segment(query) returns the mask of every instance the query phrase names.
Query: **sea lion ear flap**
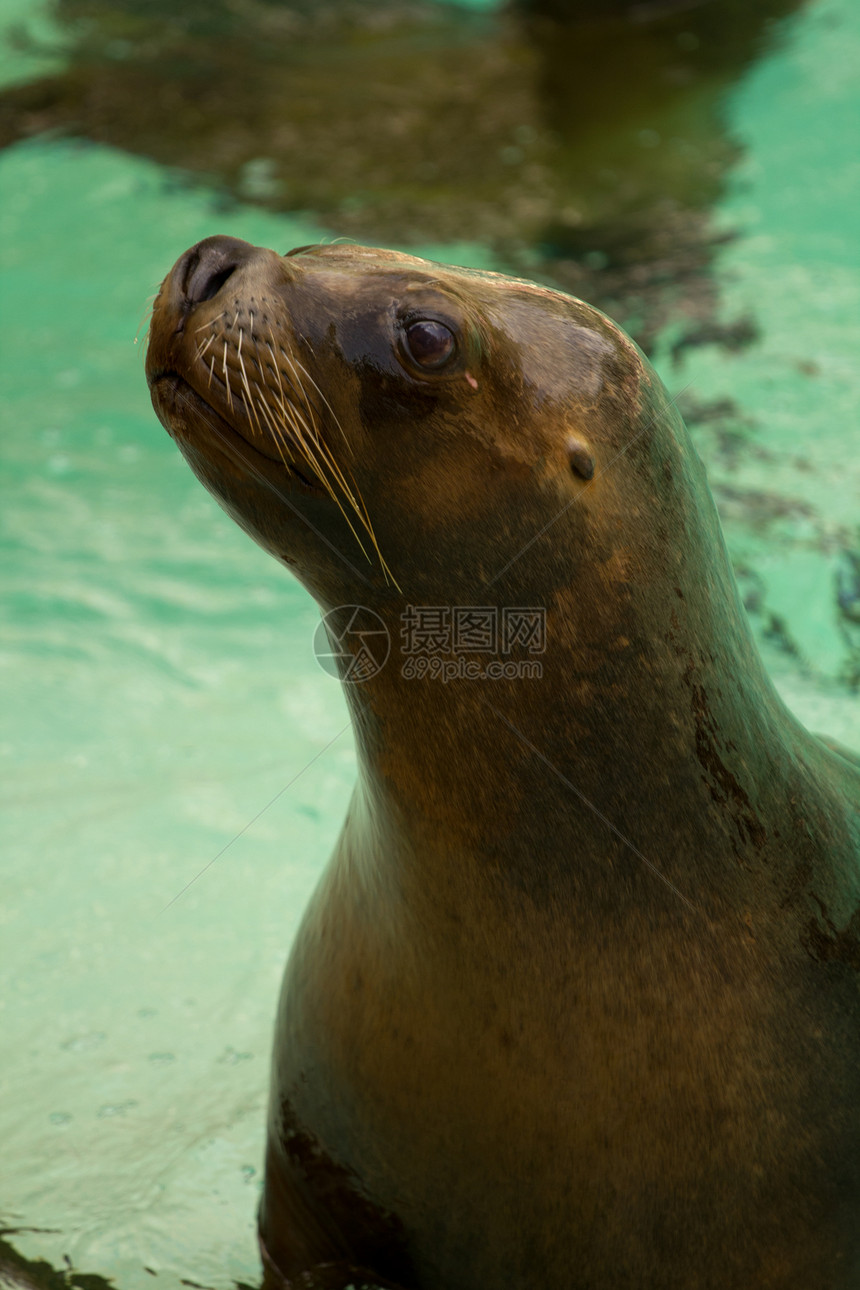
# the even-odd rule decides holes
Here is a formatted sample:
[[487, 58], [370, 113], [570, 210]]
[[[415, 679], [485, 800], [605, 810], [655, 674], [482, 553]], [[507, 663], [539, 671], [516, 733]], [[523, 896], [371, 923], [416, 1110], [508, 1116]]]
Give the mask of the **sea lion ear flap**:
[[595, 460], [590, 446], [580, 436], [570, 436], [566, 441], [565, 447], [572, 472], [584, 481], [589, 481], [593, 478], [595, 471]]

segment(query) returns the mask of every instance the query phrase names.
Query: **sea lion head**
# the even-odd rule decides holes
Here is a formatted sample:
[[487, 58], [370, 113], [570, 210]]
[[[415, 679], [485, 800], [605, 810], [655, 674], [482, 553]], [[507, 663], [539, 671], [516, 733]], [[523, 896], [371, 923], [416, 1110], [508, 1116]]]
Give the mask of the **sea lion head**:
[[297, 575], [323, 607], [352, 602], [479, 603], [486, 599], [548, 596], [576, 581], [582, 597], [599, 596], [606, 580], [627, 582], [647, 557], [651, 584], [683, 558], [685, 525], [707, 496], [702, 469], [659, 380], [631, 340], [597, 309], [554, 290], [498, 274], [457, 269], [391, 251], [339, 244], [301, 247], [284, 256], [234, 239], [215, 236], [187, 250], [167, 276], [155, 301], [146, 371], [156, 412], [205, 486], [250, 535]]

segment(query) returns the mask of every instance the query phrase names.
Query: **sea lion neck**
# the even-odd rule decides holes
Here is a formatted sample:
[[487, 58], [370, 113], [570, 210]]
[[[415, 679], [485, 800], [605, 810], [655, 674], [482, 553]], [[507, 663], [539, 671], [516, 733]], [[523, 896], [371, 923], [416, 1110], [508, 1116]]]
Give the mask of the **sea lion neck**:
[[[673, 588], [659, 638], [650, 615], [629, 613], [622, 629], [614, 617], [617, 601], [588, 616], [588, 632], [578, 637], [570, 625], [582, 621], [572, 603], [588, 589], [585, 578], [555, 591], [546, 608], [545, 647], [539, 655], [517, 655], [500, 678], [472, 656], [472, 675], [448, 659], [449, 677], [414, 668], [415, 658], [394, 648], [386, 667], [366, 684], [346, 685], [361, 767], [358, 793], [363, 806], [349, 826], [403, 837], [403, 852], [396, 862], [456, 883], [476, 881], [515, 887], [541, 903], [572, 887], [587, 901], [636, 904], [642, 880], [662, 883], [669, 906], [682, 894], [695, 905], [743, 903], [773, 840], [761, 820], [781, 793], [789, 792], [789, 754], [781, 730], [790, 720], [764, 674], [739, 609], [721, 618], [714, 638], [713, 576], [705, 594], [679, 598]], [[393, 641], [403, 619], [387, 618]]]

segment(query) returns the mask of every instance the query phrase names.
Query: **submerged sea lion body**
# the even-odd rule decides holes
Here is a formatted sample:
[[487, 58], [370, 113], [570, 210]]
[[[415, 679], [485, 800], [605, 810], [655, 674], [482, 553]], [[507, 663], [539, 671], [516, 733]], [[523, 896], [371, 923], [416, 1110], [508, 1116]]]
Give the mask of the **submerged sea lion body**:
[[[414, 1290], [778, 1290], [855, 1290], [860, 1282], [860, 769], [799, 727], [773, 691], [748, 633], [701, 465], [662, 386], [632, 342], [593, 308], [542, 287], [359, 247], [311, 247], [285, 258], [229, 239], [211, 239], [186, 253], [165, 281], [155, 307], [147, 365], [155, 408], [197, 474], [244, 529], [300, 578], [326, 613], [343, 604], [371, 609], [387, 627], [392, 657], [362, 684], [346, 685], [359, 755], [359, 780], [341, 837], [293, 944], [278, 1012], [261, 1235], [269, 1285], [344, 1286], [363, 1276]], [[408, 679], [403, 632], [406, 607], [544, 608], [542, 675]]]

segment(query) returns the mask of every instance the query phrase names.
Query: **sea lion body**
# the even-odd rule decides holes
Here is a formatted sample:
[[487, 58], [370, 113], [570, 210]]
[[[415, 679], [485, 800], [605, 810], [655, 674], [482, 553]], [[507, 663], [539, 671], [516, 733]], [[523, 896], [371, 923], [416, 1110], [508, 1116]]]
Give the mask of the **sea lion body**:
[[[346, 684], [359, 754], [359, 779], [341, 837], [292, 946], [277, 1016], [261, 1238], [268, 1285], [343, 1287], [364, 1278], [413, 1290], [754, 1290], [856, 1290], [860, 1276], [860, 769], [799, 727], [764, 673], [740, 606], [703, 469], [661, 384], [630, 340], [593, 308], [542, 287], [359, 247], [312, 247], [287, 257], [217, 238], [188, 251], [165, 281], [155, 307], [147, 367], [156, 410], [203, 482], [250, 535], [298, 575], [325, 611], [363, 605], [385, 623], [392, 655], [361, 684]], [[541, 675], [510, 669], [496, 679], [415, 677], [403, 622], [411, 607], [488, 610], [497, 624], [512, 607], [545, 611]]]

